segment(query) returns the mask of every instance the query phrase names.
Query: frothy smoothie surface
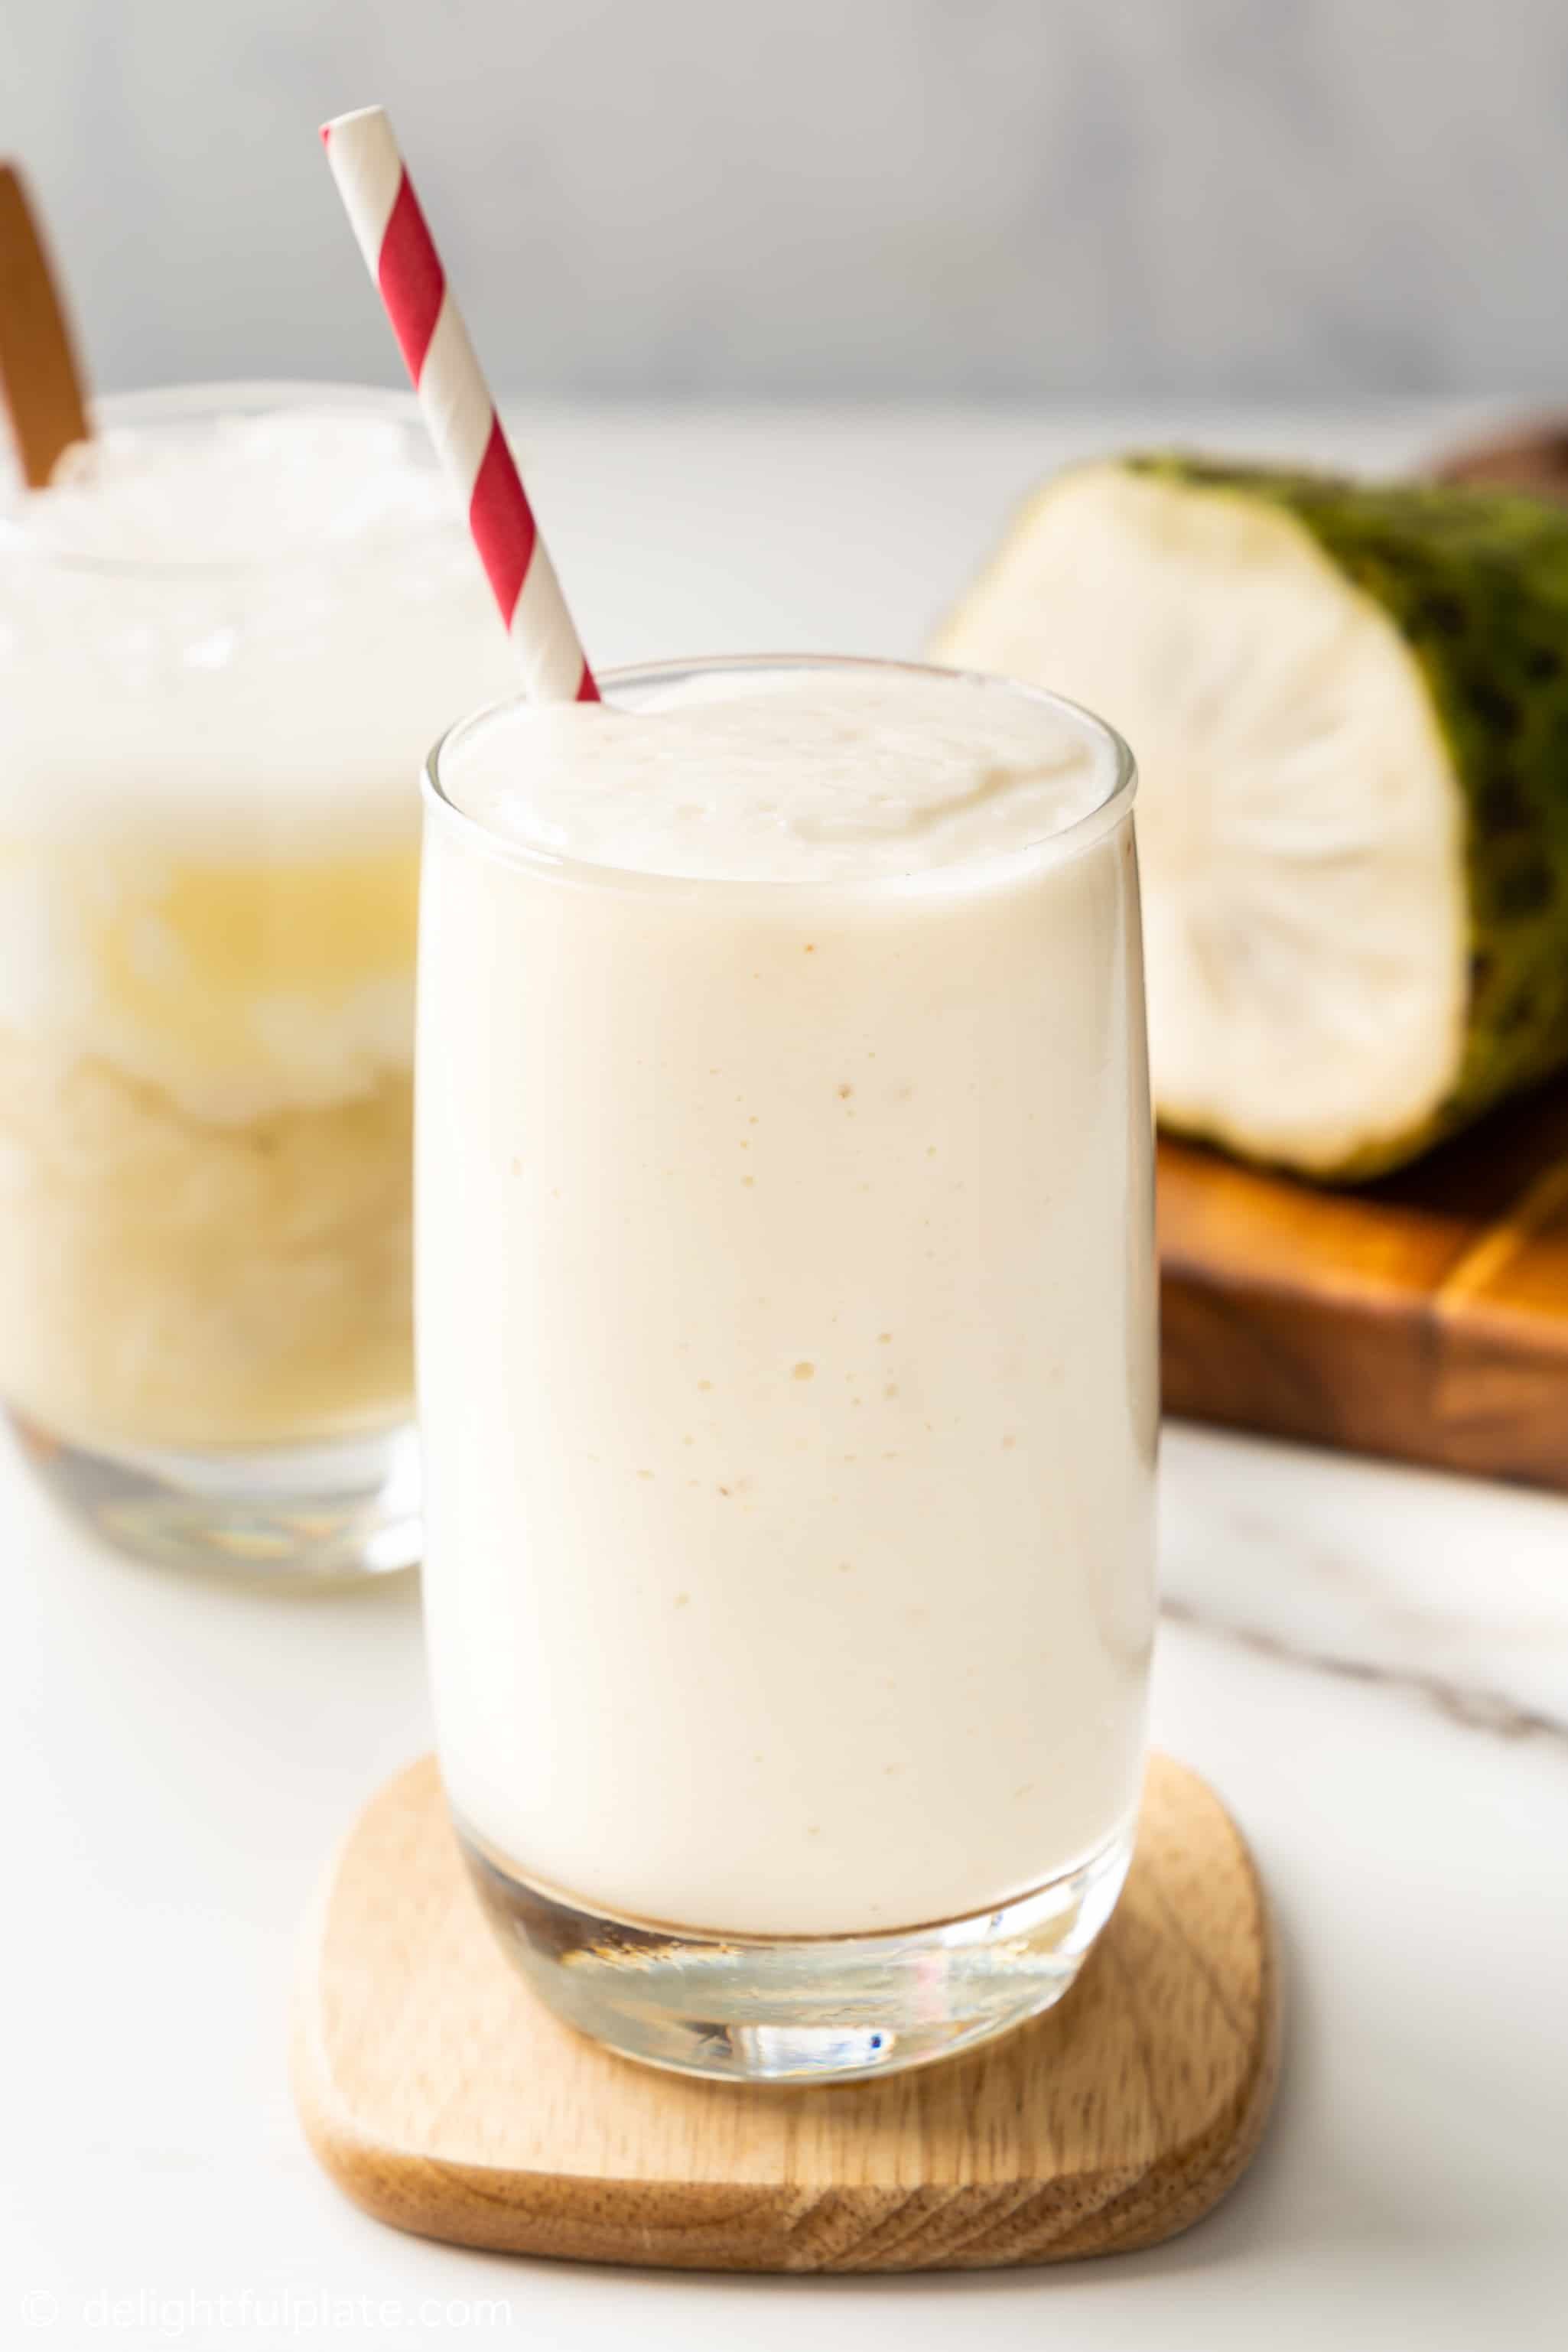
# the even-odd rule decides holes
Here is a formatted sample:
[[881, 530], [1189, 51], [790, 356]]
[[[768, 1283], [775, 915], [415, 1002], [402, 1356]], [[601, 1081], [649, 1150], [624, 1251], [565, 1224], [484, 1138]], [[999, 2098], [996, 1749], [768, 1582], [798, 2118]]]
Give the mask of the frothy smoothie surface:
[[1073, 710], [998, 684], [890, 668], [710, 677], [635, 710], [590, 704], [509, 709], [479, 725], [442, 772], [454, 803], [505, 842], [588, 864], [650, 874], [740, 880], [805, 881], [897, 877], [1007, 854], [1058, 835], [1101, 804], [1117, 787], [1113, 743]]

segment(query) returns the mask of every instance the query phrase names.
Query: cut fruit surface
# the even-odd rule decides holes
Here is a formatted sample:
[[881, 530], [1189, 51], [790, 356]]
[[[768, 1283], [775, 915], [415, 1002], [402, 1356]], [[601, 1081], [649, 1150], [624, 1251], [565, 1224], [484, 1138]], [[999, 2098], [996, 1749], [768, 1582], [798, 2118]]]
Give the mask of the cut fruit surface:
[[937, 660], [1024, 677], [1086, 703], [1125, 734], [1138, 760], [1153, 1089], [1163, 1123], [1321, 1177], [1357, 1177], [1391, 1166], [1505, 1090], [1568, 1057], [1568, 709], [1560, 670], [1537, 656], [1568, 628], [1568, 520], [1522, 501], [1426, 487], [1381, 488], [1156, 459], [1087, 466], [1058, 478], [1032, 501], [932, 648]]

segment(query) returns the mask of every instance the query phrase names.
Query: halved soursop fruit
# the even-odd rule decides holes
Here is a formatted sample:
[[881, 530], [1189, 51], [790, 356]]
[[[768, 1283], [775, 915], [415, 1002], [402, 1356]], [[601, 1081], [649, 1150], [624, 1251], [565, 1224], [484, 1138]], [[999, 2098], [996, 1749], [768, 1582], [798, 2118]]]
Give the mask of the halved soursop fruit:
[[1106, 717], [1131, 742], [1142, 776], [1138, 807], [1155, 1101], [1163, 1125], [1325, 1180], [1353, 1181], [1384, 1172], [1568, 1059], [1568, 511], [1511, 495], [1440, 485], [1373, 485], [1158, 455], [1079, 467], [1047, 484], [1020, 514], [992, 562], [935, 639], [933, 658], [1051, 687]]

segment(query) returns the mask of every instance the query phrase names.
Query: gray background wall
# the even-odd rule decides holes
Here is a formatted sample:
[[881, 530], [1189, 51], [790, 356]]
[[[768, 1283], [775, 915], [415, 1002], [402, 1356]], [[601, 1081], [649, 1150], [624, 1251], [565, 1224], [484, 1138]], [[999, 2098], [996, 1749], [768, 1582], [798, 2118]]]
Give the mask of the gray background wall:
[[1560, 0], [5, 0], [0, 16], [0, 142], [28, 164], [70, 276], [95, 375], [107, 387], [218, 373], [342, 373], [395, 381], [396, 363], [340, 215], [313, 132], [322, 115], [376, 99], [391, 107], [494, 377], [509, 390], [553, 394], [1331, 398], [1450, 391], [1568, 395], [1568, 7]]

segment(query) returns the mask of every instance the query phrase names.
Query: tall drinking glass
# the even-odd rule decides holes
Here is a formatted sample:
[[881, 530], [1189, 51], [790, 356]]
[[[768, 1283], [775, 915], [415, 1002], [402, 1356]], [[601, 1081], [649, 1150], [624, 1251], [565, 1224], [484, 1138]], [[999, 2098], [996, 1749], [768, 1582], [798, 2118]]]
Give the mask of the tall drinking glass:
[[411, 1084], [419, 814], [413, 772], [443, 715], [510, 685], [507, 652], [411, 400], [350, 386], [262, 384], [175, 388], [103, 403], [92, 445], [69, 454], [54, 484], [0, 509], [0, 1394], [35, 1463], [67, 1507], [133, 1552], [274, 1578], [344, 1578], [409, 1564], [420, 1540], [411, 1411]]
[[[446, 736], [428, 765], [418, 1034], [416, 1321], [427, 1496], [426, 1614], [441, 1767], [461, 1841], [495, 1926], [540, 1994], [574, 2024], [629, 2055], [697, 2074], [784, 2080], [853, 2076], [924, 2061], [987, 2037], [1058, 1999], [1110, 1913], [1126, 1870], [1140, 1787], [1152, 1622], [1152, 1495], [1157, 1415], [1152, 1172], [1130, 754], [1100, 721], [1047, 694], [910, 667], [780, 658], [632, 671], [605, 678], [606, 710], [547, 720], [515, 703], [482, 712]], [[716, 709], [737, 794], [683, 772], [668, 715]], [[900, 808], [900, 747], [963, 772], [963, 789]], [[854, 824], [798, 782], [826, 740]], [[1000, 728], [1023, 783], [1013, 813], [988, 751]], [[1060, 770], [1079, 782], [1052, 818], [1029, 814]]]

